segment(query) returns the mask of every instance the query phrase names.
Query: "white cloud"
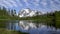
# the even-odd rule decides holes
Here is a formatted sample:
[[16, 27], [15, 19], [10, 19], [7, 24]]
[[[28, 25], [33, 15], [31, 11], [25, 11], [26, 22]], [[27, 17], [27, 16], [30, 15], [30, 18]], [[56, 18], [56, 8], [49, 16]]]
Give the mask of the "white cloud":
[[28, 1], [29, 0], [23, 0], [24, 3], [25, 1], [26, 6], [29, 6], [30, 5]]
[[60, 5], [57, 5], [53, 2], [56, 2], [51, 0], [50, 3], [51, 7], [50, 5], [51, 9], [56, 10], [60, 7], [57, 7]]
[[19, 6], [23, 6], [23, 5], [19, 0], [15, 0]]
[[37, 6], [39, 6], [39, 0], [34, 0], [33, 4]]
[[60, 0], [54, 0], [59, 3], [60, 3]]
[[0, 4], [2, 1], [4, 0], [0, 0]]
[[0, 3], [0, 6], [4, 7], [3, 6], [6, 8], [9, 8], [4, 4]]
[[34, 3], [36, 2], [32, 3], [36, 6], [39, 6], [39, 3]]
[[40, 1], [41, 0], [36, 0], [34, 1], [38, 3]]
[[48, 4], [45, 2], [39, 2], [44, 6], [46, 6]]
[[5, 6], [13, 7], [12, 4], [7, 1], [6, 1], [1, 2], [7, 5]]
[[43, 0], [39, 3], [42, 4], [44, 6], [48, 5], [47, 4], [47, 0]]
[[[32, 6], [33, 4], [34, 6], [39, 6], [41, 4], [44, 6], [44, 8], [47, 8], [45, 6], [48, 6], [47, 4], [48, 4], [48, 2], [50, 3], [49, 5], [50, 8], [55, 9], [59, 8], [60, 7], [60, 1], [59, 0], [54, 0], [54, 1], [53, 0], [48, 0], [48, 1], [47, 0], [42, 0], [40, 1], [40, 0], [22, 0], [23, 2], [20, 1], [20, 0], [0, 0], [0, 6], [11, 7], [12, 8], [12, 7], [19, 7], [19, 6], [23, 6], [23, 4], [25, 4], [25, 6]], [[33, 1], [31, 2], [31, 1]], [[24, 3], [23, 3], [24, 2]], [[30, 2], [30, 3], [29, 2]], [[59, 5], [58, 4], [59, 4]]]
[[[0, 3], [3, 3], [1, 4], [0, 5], [5, 4], [7, 6], [11, 8], [14, 7], [18, 7], [18, 5], [21, 6], [23, 5], [18, 1], [20, 0], [0, 0]], [[16, 4], [16, 2], [17, 2], [17, 3]]]
[[29, 1], [27, 0], [22, 0], [26, 3]]
[[11, 0], [7, 0], [8, 4], [9, 2], [11, 6], [12, 5], [14, 7], [18, 7], [15, 1]]

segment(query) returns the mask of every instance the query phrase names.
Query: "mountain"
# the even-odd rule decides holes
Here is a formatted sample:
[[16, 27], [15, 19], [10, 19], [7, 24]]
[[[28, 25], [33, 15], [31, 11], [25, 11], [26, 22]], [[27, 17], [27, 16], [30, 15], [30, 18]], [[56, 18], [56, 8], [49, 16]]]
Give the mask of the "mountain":
[[23, 9], [18, 13], [19, 17], [30, 17], [38, 15], [41, 15], [43, 13], [37, 10], [32, 10], [28, 8], [25, 9]]

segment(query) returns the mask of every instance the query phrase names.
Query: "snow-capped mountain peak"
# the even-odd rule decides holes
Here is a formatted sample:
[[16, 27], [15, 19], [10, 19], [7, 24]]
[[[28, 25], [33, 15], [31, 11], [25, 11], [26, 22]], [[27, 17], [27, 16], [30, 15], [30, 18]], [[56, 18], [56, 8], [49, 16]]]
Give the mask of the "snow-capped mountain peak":
[[22, 9], [19, 13], [19, 17], [29, 17], [36, 16], [37, 15], [37, 11], [38, 13], [40, 15], [43, 13], [39, 12], [37, 10], [34, 10], [34, 11], [28, 8], [26, 9]]

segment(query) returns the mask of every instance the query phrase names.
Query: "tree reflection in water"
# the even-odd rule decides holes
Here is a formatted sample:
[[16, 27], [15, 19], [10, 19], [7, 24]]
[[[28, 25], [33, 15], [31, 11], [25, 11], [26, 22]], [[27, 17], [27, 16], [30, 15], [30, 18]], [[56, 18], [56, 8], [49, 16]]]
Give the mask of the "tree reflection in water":
[[52, 33], [56, 34], [60, 34], [60, 29], [57, 29], [56, 31], [55, 27], [46, 25], [47, 24], [42, 23], [38, 23], [38, 24], [31, 21], [21, 21], [13, 23], [11, 22], [7, 24], [7, 29], [12, 30], [20, 31], [25, 32], [29, 32], [31, 34], [36, 34], [34, 33], [43, 34], [54, 34]]

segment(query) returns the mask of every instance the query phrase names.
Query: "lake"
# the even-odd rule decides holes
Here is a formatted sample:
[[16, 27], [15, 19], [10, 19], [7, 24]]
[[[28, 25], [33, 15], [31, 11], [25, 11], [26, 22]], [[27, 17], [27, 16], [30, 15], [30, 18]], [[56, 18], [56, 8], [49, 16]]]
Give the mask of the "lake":
[[[60, 29], [55, 27], [56, 26], [51, 25], [53, 26], [49, 25], [46, 24], [48, 23], [43, 23], [41, 22], [37, 23], [36, 21], [28, 20], [30, 21], [26, 20], [20, 20], [22, 21], [15, 20], [17, 21], [7, 21], [0, 24], [4, 24], [5, 22], [4, 28], [9, 29], [7, 30], [12, 30], [17, 31], [26, 32], [30, 34], [60, 34]], [[1, 29], [1, 25], [0, 27]]]

